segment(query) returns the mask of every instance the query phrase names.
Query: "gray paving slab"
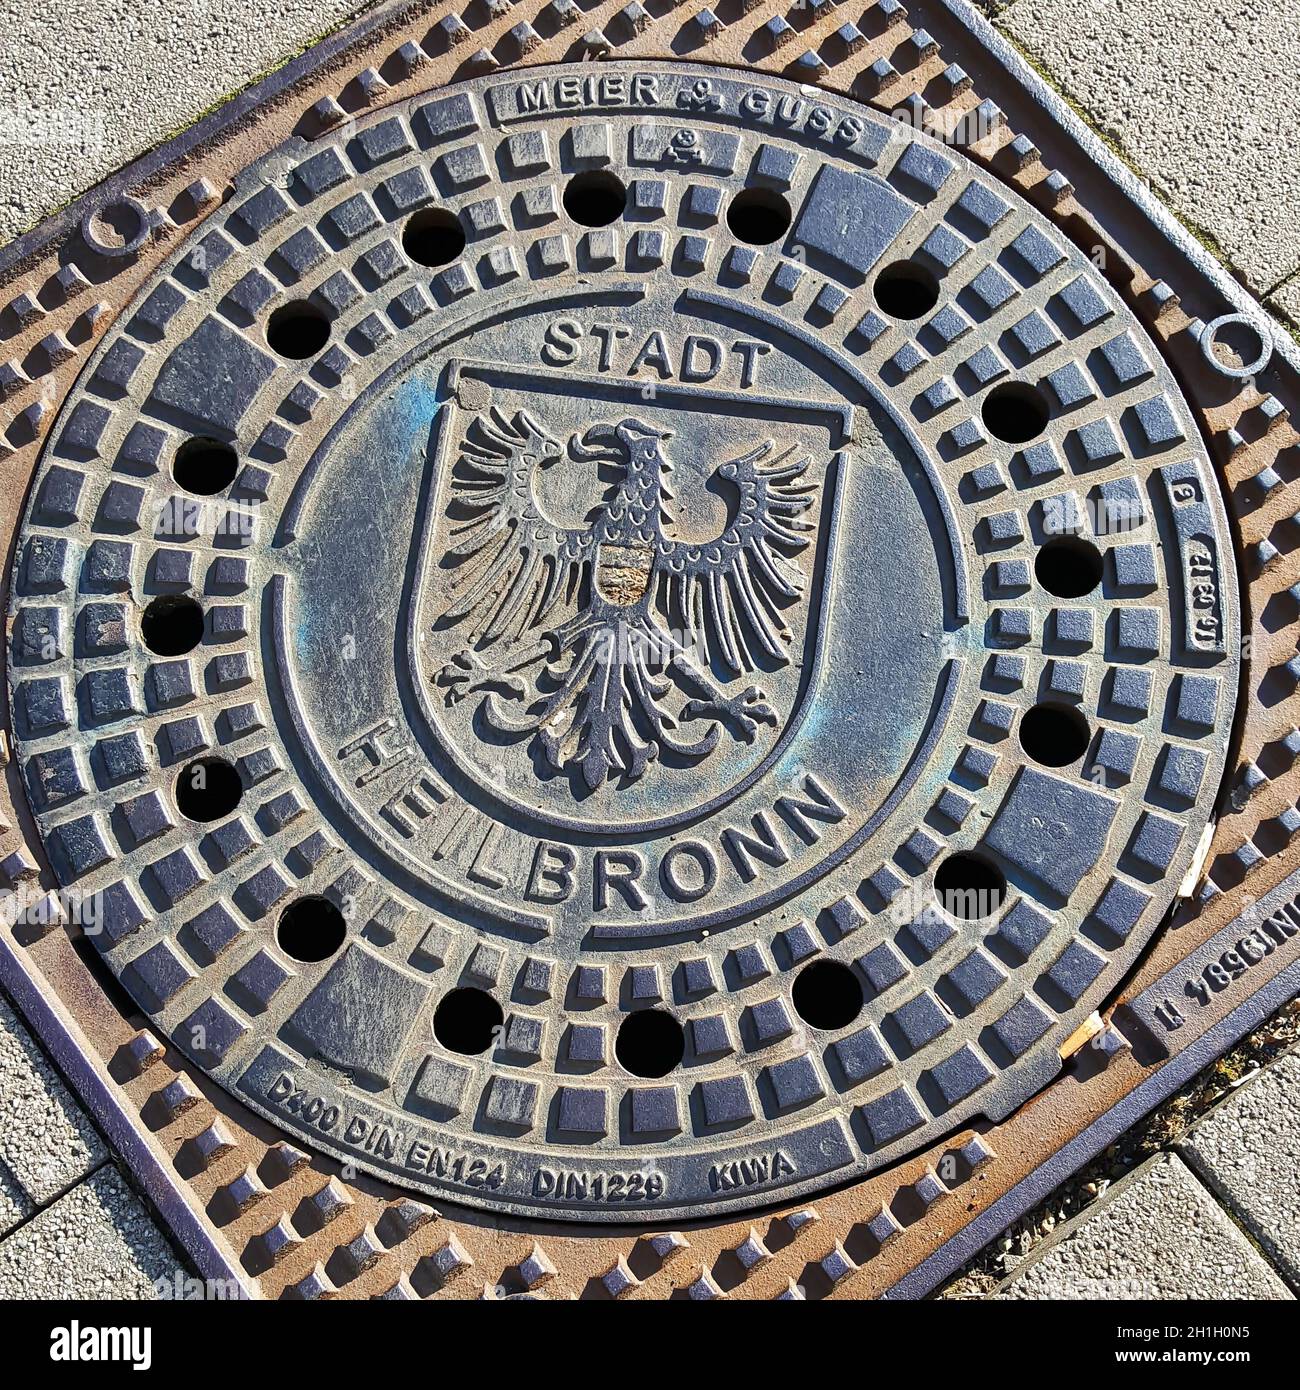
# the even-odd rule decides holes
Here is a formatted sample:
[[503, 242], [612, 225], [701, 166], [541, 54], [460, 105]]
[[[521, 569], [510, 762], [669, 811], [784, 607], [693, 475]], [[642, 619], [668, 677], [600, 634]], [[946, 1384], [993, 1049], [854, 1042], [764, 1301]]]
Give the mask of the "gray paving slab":
[[234, 6], [218, 0], [93, 0], [87, 4], [54, 6], [33, 0], [0, 0], [0, 235], [0, 245], [219, 102], [365, 5], [352, 0], [243, 0]]
[[0, 1244], [0, 1299], [151, 1299], [157, 1297], [156, 1282], [162, 1280], [174, 1284], [178, 1258], [144, 1206], [112, 1165], [107, 1165], [26, 1223]]
[[0, 996], [0, 1158], [19, 1188], [36, 1207], [43, 1206], [106, 1161], [108, 1153], [97, 1131], [35, 1042], [7, 999]]
[[1300, 1052], [1292, 1052], [1243, 1086], [1191, 1130], [1179, 1148], [1193, 1169], [1239, 1218], [1294, 1286], [1300, 1286], [1300, 1147]]
[[1187, 1299], [1250, 1300], [1289, 1300], [1295, 1296], [1176, 1154], [1160, 1154], [1120, 1181], [1101, 1201], [1061, 1228], [1061, 1234], [998, 1289], [993, 1297], [1016, 1300]]
[[1300, 266], [1300, 144], [1293, 135], [1300, 118], [1300, 65], [1295, 62], [1298, 22], [1292, 0], [1016, 0], [995, 19], [1000, 28], [1043, 66], [1100, 130], [1112, 137], [1187, 223], [1210, 234], [1254, 291], [1265, 294]]

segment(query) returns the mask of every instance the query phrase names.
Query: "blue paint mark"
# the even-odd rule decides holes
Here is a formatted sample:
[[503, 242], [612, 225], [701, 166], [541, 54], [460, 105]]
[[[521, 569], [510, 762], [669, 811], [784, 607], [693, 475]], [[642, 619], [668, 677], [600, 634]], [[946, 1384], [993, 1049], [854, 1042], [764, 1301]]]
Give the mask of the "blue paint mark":
[[396, 393], [394, 403], [402, 414], [402, 426], [409, 431], [412, 438], [423, 435], [427, 438], [427, 433], [441, 408], [441, 404], [436, 397], [432, 380], [422, 373], [403, 382]]

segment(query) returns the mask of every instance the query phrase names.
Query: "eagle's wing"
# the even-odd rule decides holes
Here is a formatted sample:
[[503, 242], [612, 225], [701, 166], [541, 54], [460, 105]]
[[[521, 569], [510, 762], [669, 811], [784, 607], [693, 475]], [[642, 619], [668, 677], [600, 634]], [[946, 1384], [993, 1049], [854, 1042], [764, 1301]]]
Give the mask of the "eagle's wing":
[[792, 447], [767, 462], [774, 443], [768, 441], [738, 459], [719, 466], [717, 474], [735, 484], [741, 496], [734, 518], [716, 540], [696, 545], [670, 541], [662, 544], [667, 601], [676, 621], [708, 654], [736, 673], [755, 669], [755, 648], [779, 663], [789, 659], [784, 646], [792, 637], [780, 610], [801, 593], [806, 580], [790, 559], [810, 543], [816, 524], [803, 516], [813, 504], [817, 484], [803, 481], [809, 461]]
[[558, 602], [575, 594], [592, 554], [591, 530], [560, 529], [543, 516], [533, 491], [533, 474], [543, 461], [560, 457], [561, 445], [526, 411], [520, 410], [510, 419], [494, 407], [470, 423], [451, 475], [452, 495], [447, 508], [452, 527], [446, 562], [453, 568], [452, 597], [442, 619], [453, 624], [471, 617], [479, 628], [479, 641], [487, 643], [508, 632], [516, 636], [543, 623]]

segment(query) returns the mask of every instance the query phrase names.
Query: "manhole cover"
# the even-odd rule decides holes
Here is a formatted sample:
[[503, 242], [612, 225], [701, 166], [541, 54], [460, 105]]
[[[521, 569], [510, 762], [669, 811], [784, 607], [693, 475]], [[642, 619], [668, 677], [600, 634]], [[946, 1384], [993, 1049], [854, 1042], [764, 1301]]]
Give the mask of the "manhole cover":
[[[592, 1221], [658, 1220], [732, 1211], [842, 1183], [932, 1144], [977, 1115], [999, 1121], [1059, 1071], [1061, 1044], [1113, 990], [1162, 919], [1195, 855], [1222, 775], [1238, 680], [1238, 597], [1224, 510], [1196, 421], [1145, 330], [1084, 254], [1004, 184], [961, 154], [847, 99], [755, 72], [614, 62], [485, 77], [396, 103], [316, 141], [291, 141], [242, 172], [228, 200], [160, 264], [87, 362], [43, 453], [17, 550], [9, 672], [18, 758], [57, 878], [102, 908], [96, 945], [161, 1030], [232, 1093], [311, 1145], [410, 1186], [479, 1207]], [[126, 253], [137, 231], [115, 219], [112, 246]]]
[[269, 1297], [812, 1298], [922, 1295], [1300, 987], [1300, 871], [1293, 871], [1299, 690], [1295, 351], [962, 0], [710, 9], [498, 0], [414, 16], [381, 6], [0, 253], [0, 526], [12, 551], [0, 829], [0, 975], [203, 1274]]

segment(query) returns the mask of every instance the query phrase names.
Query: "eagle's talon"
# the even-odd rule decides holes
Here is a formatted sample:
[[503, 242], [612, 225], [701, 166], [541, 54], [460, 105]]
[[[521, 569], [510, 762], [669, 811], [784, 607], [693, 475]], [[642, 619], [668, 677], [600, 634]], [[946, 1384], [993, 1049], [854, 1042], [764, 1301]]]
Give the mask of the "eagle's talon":
[[448, 705], [456, 704], [471, 692], [474, 675], [487, 669], [479, 657], [471, 650], [465, 649], [452, 656], [435, 674], [436, 683], [445, 688], [445, 698]]
[[756, 686], [749, 686], [732, 703], [731, 711], [742, 729], [747, 741], [751, 741], [759, 723], [766, 723], [775, 726], [778, 721], [776, 713], [764, 691]]
[[437, 673], [436, 681], [446, 689], [446, 701], [449, 706], [458, 703], [472, 693], [495, 686], [512, 698], [525, 699], [529, 688], [524, 678], [488, 666], [477, 653], [469, 648], [456, 653]]
[[692, 699], [683, 707], [682, 718], [686, 720], [705, 718], [721, 719], [726, 718], [732, 721], [745, 741], [752, 742], [760, 723], [778, 724], [777, 716], [764, 691], [754, 685], [732, 696], [719, 695], [707, 700]]

